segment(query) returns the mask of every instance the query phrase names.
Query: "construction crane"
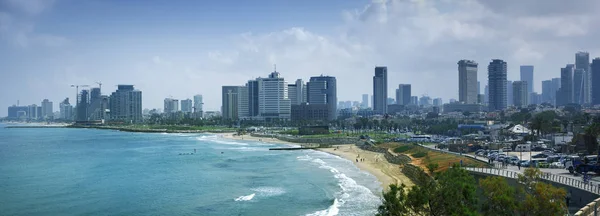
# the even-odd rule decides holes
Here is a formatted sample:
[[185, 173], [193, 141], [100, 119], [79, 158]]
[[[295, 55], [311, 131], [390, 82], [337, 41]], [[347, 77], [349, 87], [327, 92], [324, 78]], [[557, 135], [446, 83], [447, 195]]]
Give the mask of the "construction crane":
[[79, 92], [79, 87], [89, 87], [89, 85], [71, 85], [72, 89], [74, 86], [76, 89], [76, 99], [75, 104], [78, 105], [79, 101], [79, 96], [78, 98]]
[[101, 89], [102, 83], [103, 82], [99, 81], [95, 83], [99, 85], [99, 87], [101, 93]]

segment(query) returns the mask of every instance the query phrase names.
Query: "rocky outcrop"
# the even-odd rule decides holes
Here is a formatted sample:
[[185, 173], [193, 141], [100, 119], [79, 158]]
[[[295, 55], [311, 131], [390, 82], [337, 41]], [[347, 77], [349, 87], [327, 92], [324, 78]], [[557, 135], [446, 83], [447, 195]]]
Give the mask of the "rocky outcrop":
[[411, 160], [408, 156], [400, 154], [401, 155], [397, 155], [390, 153], [388, 149], [379, 147], [369, 144], [357, 144], [358, 147], [364, 150], [373, 152], [382, 153], [384, 154], [384, 158], [390, 163], [399, 165], [406, 164], [411, 162]]
[[426, 174], [424, 170], [421, 168], [412, 164], [405, 164], [401, 171], [402, 173], [408, 177], [411, 181], [417, 185], [424, 185], [422, 184], [426, 178], [430, 178], [430, 176]]

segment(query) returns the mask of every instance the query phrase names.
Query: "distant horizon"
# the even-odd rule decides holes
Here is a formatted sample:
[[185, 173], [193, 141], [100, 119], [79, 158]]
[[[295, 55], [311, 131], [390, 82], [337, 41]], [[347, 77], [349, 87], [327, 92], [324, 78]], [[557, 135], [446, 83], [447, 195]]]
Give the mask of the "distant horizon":
[[143, 108], [161, 108], [164, 98], [190, 99], [197, 94], [203, 94], [204, 110], [220, 110], [221, 102], [220, 87], [226, 85], [241, 85], [250, 79], [267, 76], [276, 64], [277, 69], [288, 82], [324, 74], [337, 77], [338, 101], [362, 101], [362, 94], [372, 95], [372, 78], [375, 66], [386, 66], [388, 70], [388, 97], [394, 98], [398, 84], [411, 84], [413, 96], [428, 95], [433, 98], [458, 99], [458, 73], [456, 63], [464, 58], [478, 63], [478, 79], [482, 92], [487, 84], [487, 66], [491, 59], [502, 59], [508, 63], [508, 80], [520, 80], [520, 65], [534, 65], [534, 91], [541, 94], [541, 81], [560, 77], [560, 68], [575, 63], [575, 52], [585, 51], [590, 53], [590, 60], [600, 56], [600, 15], [595, 10], [600, 7], [600, 1], [584, 0], [574, 3], [556, 0], [540, 2], [473, 0], [455, 2], [387, 0], [359, 1], [334, 0], [325, 2], [313, 0], [284, 2], [271, 0], [198, 2], [193, 0], [172, 2], [148, 1], [142, 4], [128, 1], [18, 0], [0, 1], [0, 57], [6, 63], [0, 64], [0, 116], [7, 116], [7, 108], [19, 100], [21, 105], [40, 104], [44, 98], [53, 102], [54, 111], [58, 111], [58, 103], [68, 96], [73, 104], [74, 90], [71, 85], [95, 85], [101, 81], [103, 94], [108, 95], [115, 90], [117, 84], [130, 84], [142, 91]]

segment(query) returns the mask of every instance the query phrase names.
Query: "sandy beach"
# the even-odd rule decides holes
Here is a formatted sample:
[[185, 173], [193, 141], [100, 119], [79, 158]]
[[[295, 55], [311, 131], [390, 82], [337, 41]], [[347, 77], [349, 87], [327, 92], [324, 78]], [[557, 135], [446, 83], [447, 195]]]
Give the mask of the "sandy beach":
[[[411, 187], [413, 185], [412, 181], [401, 172], [399, 165], [389, 163], [384, 157], [383, 153], [379, 153], [363, 150], [353, 145], [337, 145], [332, 148], [319, 148], [318, 150], [342, 157], [351, 161], [362, 170], [370, 173], [376, 177], [381, 183], [382, 188], [387, 191], [390, 184], [404, 184]], [[357, 159], [359, 159], [357, 163]]]
[[[369, 151], [362, 150], [354, 145], [349, 144], [347, 145], [335, 145], [331, 148], [319, 148], [318, 151], [329, 153], [351, 161], [360, 169], [374, 175], [381, 183], [382, 188], [387, 191], [390, 184], [404, 184], [411, 187], [414, 184], [401, 171], [399, 165], [388, 163], [383, 154]], [[253, 137], [249, 135], [243, 135], [239, 136], [232, 133], [228, 133], [219, 135], [224, 138], [238, 140], [247, 140], [271, 143], [295, 145], [300, 145], [297, 143], [291, 143], [272, 138]], [[357, 158], [360, 160], [357, 162]]]

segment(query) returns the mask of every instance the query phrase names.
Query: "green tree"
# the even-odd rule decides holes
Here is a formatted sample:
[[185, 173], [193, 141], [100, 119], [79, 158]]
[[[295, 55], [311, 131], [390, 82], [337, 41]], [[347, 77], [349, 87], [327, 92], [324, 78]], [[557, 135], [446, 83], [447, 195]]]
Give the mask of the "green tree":
[[519, 209], [522, 215], [528, 215], [538, 216], [551, 215], [564, 215], [566, 208], [566, 204], [564, 200], [566, 196], [566, 192], [564, 189], [555, 187], [547, 183], [541, 182], [541, 177], [543, 174], [538, 168], [526, 168], [523, 174], [519, 174], [518, 180], [525, 189], [521, 190], [525, 193], [523, 202]]
[[518, 203], [516, 201], [516, 193], [515, 189], [508, 184], [504, 177], [488, 177], [481, 180], [479, 184], [483, 192], [483, 195], [485, 198], [482, 204], [482, 213], [485, 215], [489, 215], [508, 216], [517, 215], [516, 212]]
[[379, 206], [377, 216], [401, 216], [409, 214], [410, 212], [408, 208], [407, 194], [405, 188], [407, 187], [403, 184], [399, 186], [395, 184], [391, 184], [393, 185], [389, 185], [390, 189], [389, 191], [383, 194], [383, 205]]
[[427, 166], [428, 171], [432, 174], [434, 173], [434, 171], [438, 169], [439, 165], [438, 163], [429, 163]]
[[437, 186], [433, 195], [432, 200], [435, 200], [430, 208], [440, 210], [440, 214], [434, 214], [437, 215], [477, 215], [476, 183], [474, 177], [466, 170], [460, 168], [456, 163], [452, 168], [439, 174], [436, 180]]

